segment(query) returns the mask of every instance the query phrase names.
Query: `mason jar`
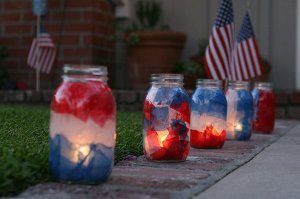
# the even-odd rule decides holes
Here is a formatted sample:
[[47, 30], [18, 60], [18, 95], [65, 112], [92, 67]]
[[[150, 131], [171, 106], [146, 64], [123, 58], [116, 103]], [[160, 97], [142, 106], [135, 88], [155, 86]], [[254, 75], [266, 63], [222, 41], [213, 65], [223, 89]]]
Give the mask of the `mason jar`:
[[251, 93], [249, 90], [250, 88], [249, 82], [238, 81], [236, 82], [228, 82], [228, 89], [226, 93], [227, 105], [227, 139], [244, 140], [249, 140], [251, 136], [252, 129], [253, 111], [253, 101]]
[[153, 161], [171, 162], [182, 161], [186, 159], [190, 149], [189, 139], [190, 119], [190, 111], [189, 98], [183, 87], [183, 75], [177, 74], [155, 74], [151, 76], [151, 87], [148, 92], [145, 100], [143, 109], [144, 119], [143, 135], [144, 145], [144, 153], [147, 159]]
[[226, 127], [227, 107], [227, 103], [222, 84], [223, 82], [219, 80], [203, 79], [197, 80], [197, 87], [192, 97], [191, 102], [191, 121], [190, 142], [191, 146], [195, 148], [221, 148], [226, 140]]
[[252, 94], [254, 102], [254, 113], [253, 130], [258, 133], [264, 133], [269, 134], [273, 132], [275, 121], [275, 96], [272, 90], [272, 84], [267, 82], [256, 82], [254, 88], [252, 91]]
[[115, 101], [110, 88], [107, 84], [107, 68], [103, 66], [77, 65], [65, 65], [64, 70], [63, 81], [54, 94], [51, 105], [50, 133], [50, 137], [49, 141], [50, 149], [49, 165], [55, 178], [60, 181], [93, 184], [107, 180], [110, 175], [113, 166], [114, 158], [115, 137], [116, 123], [116, 108]]

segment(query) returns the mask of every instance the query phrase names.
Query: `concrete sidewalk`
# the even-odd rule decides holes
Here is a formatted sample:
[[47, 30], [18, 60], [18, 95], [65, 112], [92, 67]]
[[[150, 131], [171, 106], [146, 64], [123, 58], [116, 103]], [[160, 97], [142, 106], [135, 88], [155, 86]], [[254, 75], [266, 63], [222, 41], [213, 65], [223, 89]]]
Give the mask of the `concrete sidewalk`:
[[239, 198], [247, 199], [260, 198], [265, 198], [280, 199], [285, 198], [294, 199], [300, 199], [300, 125], [298, 125], [274, 143], [259, 154], [252, 160], [243, 166], [228, 175], [217, 183], [206, 190], [196, 197], [195, 198], [207, 199], [216, 198], [228, 199]]

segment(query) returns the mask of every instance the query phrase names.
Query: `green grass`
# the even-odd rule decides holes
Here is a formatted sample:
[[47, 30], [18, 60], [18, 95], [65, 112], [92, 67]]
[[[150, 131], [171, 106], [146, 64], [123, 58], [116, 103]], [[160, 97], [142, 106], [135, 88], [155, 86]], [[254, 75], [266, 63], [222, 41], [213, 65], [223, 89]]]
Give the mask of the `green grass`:
[[[20, 107], [22, 106], [6, 106], [2, 105], [0, 108], [0, 196], [9, 196], [18, 194], [29, 186], [42, 182], [53, 181], [51, 174], [48, 167], [48, 138], [49, 116], [49, 108], [44, 107], [32, 106]], [[126, 113], [122, 112], [118, 114], [117, 130], [116, 155], [116, 161], [120, 161], [124, 157], [129, 154], [134, 155], [142, 155], [142, 137], [141, 130], [142, 122], [140, 113]]]

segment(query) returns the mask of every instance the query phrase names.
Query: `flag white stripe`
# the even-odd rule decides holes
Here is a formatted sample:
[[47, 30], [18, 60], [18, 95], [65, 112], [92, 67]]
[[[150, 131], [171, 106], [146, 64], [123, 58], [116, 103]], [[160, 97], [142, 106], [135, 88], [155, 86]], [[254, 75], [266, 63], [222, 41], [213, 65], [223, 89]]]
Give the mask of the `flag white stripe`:
[[[228, 76], [229, 73], [228, 68], [229, 70], [228, 60], [224, 50], [224, 47], [219, 37], [220, 36], [217, 31], [218, 30], [214, 29], [213, 32], [214, 37], [219, 51], [221, 55], [220, 59], [222, 59], [224, 64], [225, 64], [226, 73], [227, 75], [225, 76]], [[225, 41], [226, 39], [226, 37], [222, 39]], [[221, 30], [225, 30], [222, 28], [218, 29]]]
[[221, 79], [225, 78], [225, 73], [223, 69], [223, 67], [219, 59], [219, 57], [215, 49], [214, 43], [213, 42], [213, 38], [211, 37], [209, 42], [210, 50], [215, 61], [216, 65], [221, 76]]
[[256, 52], [253, 42], [254, 42], [252, 37], [250, 40], [249, 38], [250, 49], [254, 60], [254, 64], [257, 72], [258, 72], [258, 75], [261, 75], [262, 73], [260, 67], [259, 67], [260, 65], [258, 61], [257, 53]]
[[56, 54], [56, 49], [52, 52], [52, 56], [50, 60], [52, 61], [48, 63], [50, 64], [49, 65], [47, 69], [46, 73], [49, 73], [54, 63]]
[[242, 52], [241, 46], [239, 44], [238, 47], [238, 55], [241, 63], [240, 64], [241, 69], [242, 67], [242, 72], [245, 79], [248, 79], [249, 78], [245, 64], [244, 58]]
[[246, 68], [248, 65], [248, 68], [250, 72], [250, 76], [251, 78], [255, 77], [255, 74], [253, 70], [253, 66], [251, 61], [251, 57], [250, 57], [248, 49], [247, 51], [248, 46], [247, 48], [247, 44], [246, 42], [248, 41], [244, 41], [241, 43], [243, 50], [244, 48], [244, 52], [246, 57]]
[[[230, 30], [228, 29], [230, 29], [230, 25], [228, 25], [224, 28], [226, 29], [220, 29], [220, 31], [223, 37], [223, 41], [225, 42], [227, 53], [228, 51], [228, 61], [229, 61], [228, 65], [230, 64], [231, 56], [230, 58], [231, 54], [231, 48], [229, 43], [231, 42]], [[229, 38], [227, 36], [226, 30], [227, 30]]]
[[40, 60], [38, 64], [37, 69], [40, 71], [44, 71], [42, 70], [45, 63], [45, 59], [48, 53], [49, 49], [47, 48], [46, 48], [42, 51], [41, 51], [40, 55], [40, 59], [38, 60]]
[[212, 77], [217, 80], [218, 79], [218, 75], [216, 73], [215, 68], [212, 63], [209, 51], [209, 48], [207, 48], [206, 51], [206, 58], [207, 64], [210, 70]]
[[55, 59], [56, 54], [56, 50], [55, 46], [52, 42], [52, 40], [49, 35], [50, 34], [45, 33], [41, 33], [39, 37], [34, 39], [31, 45], [27, 60], [28, 65], [35, 69], [40, 71], [49, 73], [51, 69]]
[[234, 53], [235, 59], [234, 58], [236, 67], [235, 70], [236, 68], [237, 80], [241, 80], [239, 81], [243, 80], [241, 72], [241, 69], [239, 63], [237, 51], [237, 47], [236, 45], [236, 49]]

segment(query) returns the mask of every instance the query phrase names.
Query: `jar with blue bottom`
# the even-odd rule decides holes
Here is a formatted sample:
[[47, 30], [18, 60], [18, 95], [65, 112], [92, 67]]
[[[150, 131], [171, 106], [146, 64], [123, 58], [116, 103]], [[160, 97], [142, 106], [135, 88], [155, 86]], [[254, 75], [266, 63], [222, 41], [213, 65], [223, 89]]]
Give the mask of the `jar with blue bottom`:
[[114, 158], [115, 137], [116, 123], [116, 110], [115, 101], [111, 91], [107, 84], [107, 68], [99, 66], [73, 65], [66, 65], [64, 69], [63, 81], [54, 94], [51, 105], [50, 135], [49, 142], [49, 166], [55, 178], [59, 181], [88, 184], [93, 184], [105, 181], [109, 178], [113, 166]]
[[240, 140], [246, 141], [250, 139], [252, 131], [253, 111], [253, 101], [252, 96], [250, 90], [250, 86], [249, 82], [236, 81], [238, 82], [228, 82], [228, 89], [226, 93], [227, 104], [227, 139]]
[[219, 80], [213, 80], [207, 79], [201, 80], [201, 79], [197, 81], [197, 88], [194, 93], [192, 97], [191, 104], [191, 131], [190, 135], [191, 139], [190, 142], [192, 147], [197, 148], [221, 148], [226, 140], [226, 127], [227, 107], [227, 103], [222, 84], [223, 82]]

